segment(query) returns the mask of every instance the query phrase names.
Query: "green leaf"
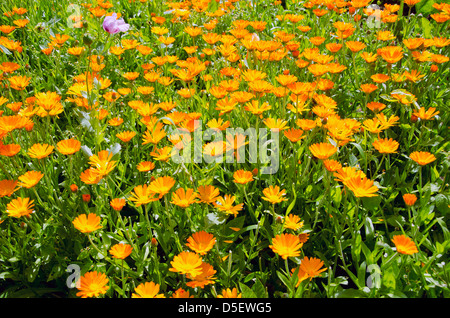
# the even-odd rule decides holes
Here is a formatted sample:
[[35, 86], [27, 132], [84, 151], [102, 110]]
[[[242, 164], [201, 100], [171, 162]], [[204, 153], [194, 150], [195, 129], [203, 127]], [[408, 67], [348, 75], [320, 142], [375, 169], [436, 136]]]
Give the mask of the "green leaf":
[[7, 48], [2, 45], [0, 45], [0, 48], [5, 54], [10, 55], [12, 54]]
[[241, 282], [239, 282], [239, 286], [242, 293], [242, 298], [258, 298], [251, 288], [250, 288], [246, 285]]
[[444, 214], [446, 214], [450, 212], [450, 208], [449, 207], [450, 201], [448, 197], [442, 194], [437, 194], [435, 197], [435, 204], [438, 211]]

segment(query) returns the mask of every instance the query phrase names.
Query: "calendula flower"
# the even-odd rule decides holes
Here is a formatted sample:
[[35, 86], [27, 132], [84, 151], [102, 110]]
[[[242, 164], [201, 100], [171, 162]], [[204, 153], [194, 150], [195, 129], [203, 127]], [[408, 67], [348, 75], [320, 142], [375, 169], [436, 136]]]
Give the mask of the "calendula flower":
[[242, 294], [238, 292], [239, 291], [235, 288], [232, 289], [228, 288], [227, 288], [222, 290], [222, 293], [217, 295], [217, 298], [242, 298]]
[[213, 234], [209, 233], [205, 231], [200, 231], [193, 234], [187, 239], [187, 243], [186, 245], [193, 251], [201, 255], [206, 255], [209, 250], [211, 250], [216, 242], [216, 239]]
[[285, 218], [284, 222], [283, 227], [289, 229], [296, 231], [303, 227], [303, 225], [304, 223], [298, 215], [290, 214]]
[[414, 161], [420, 165], [423, 166], [435, 161], [436, 159], [436, 157], [432, 154], [428, 152], [424, 151], [415, 151], [411, 153], [409, 157]]
[[110, 201], [110, 205], [115, 211], [119, 211], [120, 212], [126, 204], [126, 200], [123, 198], [115, 198]]
[[41, 159], [45, 158], [50, 155], [53, 151], [54, 147], [48, 144], [41, 144], [37, 143], [28, 149], [28, 153], [27, 154], [32, 158]]
[[158, 148], [151, 152], [150, 155], [155, 159], [153, 160], [166, 162], [171, 158], [172, 154], [172, 147], [166, 146], [162, 147], [164, 148]]
[[234, 205], [236, 196], [229, 195], [225, 194], [227, 195], [217, 197], [216, 201], [213, 204], [218, 210], [227, 214], [232, 214], [235, 218], [239, 212], [243, 209], [243, 203], [238, 204]]
[[402, 196], [402, 197], [406, 205], [409, 207], [413, 206], [417, 200], [417, 196], [414, 194], [407, 193]]
[[361, 177], [357, 175], [348, 178], [343, 182], [353, 193], [356, 197], [373, 197], [378, 195], [376, 193], [379, 189], [375, 186], [373, 181], [365, 177]]
[[62, 140], [57, 143], [57, 150], [61, 153], [65, 155], [70, 155], [75, 153], [79, 151], [81, 147], [81, 142], [75, 139], [65, 139], [67, 140]]
[[146, 282], [140, 284], [134, 289], [134, 293], [132, 293], [132, 298], [165, 298], [164, 294], [159, 293], [160, 289], [160, 285], [153, 282]]
[[178, 289], [174, 291], [170, 298], [194, 298], [194, 295], [190, 295], [190, 292], [185, 290], [182, 288], [178, 288]]
[[280, 203], [287, 200], [287, 199], [283, 197], [285, 196], [286, 192], [283, 188], [281, 191], [279, 186], [268, 186], [270, 187], [264, 189], [263, 191], [264, 197], [263, 195], [262, 199], [269, 202], [273, 204], [278, 203]]
[[434, 117], [440, 113], [440, 112], [435, 110], [437, 109], [433, 107], [429, 107], [426, 111], [424, 107], [420, 107], [418, 111], [415, 111], [411, 114], [423, 120], [431, 120], [435, 119], [432, 117]]
[[97, 271], [88, 272], [81, 276], [79, 281], [80, 285], [79, 290], [76, 295], [82, 298], [98, 297], [99, 296], [106, 293], [109, 288], [108, 284], [109, 280], [105, 274]]
[[147, 172], [153, 170], [155, 168], [155, 164], [153, 162], [149, 161], [144, 161], [142, 162], [141, 162], [136, 166], [138, 171], [143, 172]]
[[322, 159], [322, 160], [327, 159], [335, 153], [337, 152], [337, 148], [333, 145], [329, 143], [316, 143], [310, 146], [309, 145], [309, 149], [315, 158]]
[[6, 179], [0, 181], [0, 198], [6, 196], [10, 197], [15, 191], [19, 189], [17, 186], [18, 182], [17, 180], [10, 180]]
[[245, 184], [249, 182], [253, 181], [253, 174], [251, 171], [247, 171], [240, 169], [233, 173], [234, 182], [240, 184]]
[[187, 278], [191, 279], [191, 281], [187, 282], [186, 285], [192, 288], [197, 288], [195, 287], [203, 288], [207, 285], [215, 283], [215, 279], [214, 274], [218, 271], [214, 270], [214, 269], [212, 265], [208, 263], [202, 262], [202, 273], [194, 277], [191, 277], [188, 273]]
[[42, 172], [38, 171], [29, 171], [24, 174], [18, 177], [19, 181], [19, 186], [27, 188], [31, 188], [35, 186], [42, 178], [44, 175]]
[[11, 217], [19, 218], [23, 216], [27, 216], [34, 212], [33, 211], [34, 203], [33, 205], [34, 200], [30, 200], [30, 198], [23, 198], [19, 197], [19, 198], [13, 200], [7, 204], [6, 209], [6, 213]]
[[100, 182], [102, 178], [97, 172], [97, 170], [93, 168], [88, 168], [90, 169], [87, 169], [80, 174], [80, 178], [83, 183], [88, 184], [96, 184]]
[[286, 259], [289, 257], [296, 257], [300, 255], [300, 250], [304, 244], [299, 241], [298, 236], [293, 234], [284, 233], [275, 236], [272, 240], [272, 244], [268, 246], [276, 253], [284, 259]]
[[87, 214], [82, 214], [75, 218], [72, 222], [75, 228], [79, 230], [80, 232], [85, 233], [89, 233], [97, 230], [102, 228], [101, 222], [101, 218], [94, 213], [91, 213]]
[[215, 201], [220, 194], [219, 189], [218, 189], [212, 185], [202, 185], [197, 188], [197, 190], [199, 195], [198, 198], [199, 198], [199, 202], [209, 204], [215, 202]]
[[97, 175], [102, 178], [110, 173], [116, 167], [117, 163], [117, 161], [110, 160], [113, 158], [113, 153], [112, 153], [107, 150], [103, 150], [96, 154], [89, 157], [89, 163], [94, 170]]
[[171, 203], [176, 205], [182, 208], [186, 208], [190, 206], [191, 204], [196, 203], [197, 203], [197, 199], [198, 195], [194, 190], [190, 188], [186, 189], [182, 188], [178, 188], [177, 190], [172, 193], [172, 199]]
[[132, 252], [133, 248], [132, 249], [131, 245], [123, 243], [119, 243], [112, 246], [109, 251], [113, 258], [124, 259], [129, 256]]
[[136, 132], [132, 131], [122, 131], [124, 132], [117, 133], [116, 136], [118, 138], [123, 142], [126, 143], [130, 141], [136, 134]]
[[342, 168], [342, 167], [341, 163], [336, 160], [332, 159], [326, 159], [322, 161], [327, 171], [334, 172]]
[[376, 139], [372, 144], [377, 151], [383, 154], [385, 154], [396, 153], [399, 146], [399, 143], [391, 138], [386, 138], [382, 139]]
[[5, 144], [0, 144], [0, 155], [2, 156], [13, 157], [17, 154], [18, 154], [21, 149], [21, 146], [18, 144], [11, 144], [3, 145]]
[[175, 181], [172, 177], [168, 176], [162, 176], [164, 177], [159, 177], [152, 181], [149, 186], [148, 189], [152, 192], [160, 195], [160, 197], [168, 193], [175, 183]]
[[413, 241], [408, 237], [404, 235], [394, 235], [392, 239], [392, 241], [395, 245], [398, 253], [409, 255], [410, 255], [414, 254], [419, 252], [418, 251], [417, 247]]
[[324, 262], [321, 260], [317, 258], [313, 257], [309, 258], [306, 255], [301, 261], [299, 268], [307, 275], [307, 277], [311, 279], [317, 276], [321, 273], [327, 269], [323, 268]]
[[146, 184], [144, 185], [139, 185], [135, 187], [134, 188], [130, 198], [128, 199], [133, 202], [134, 202], [136, 206], [144, 205], [154, 201], [160, 200], [159, 199], [158, 195], [154, 192], [150, 190], [149, 186]]
[[189, 275], [194, 278], [198, 275], [202, 273], [202, 258], [196, 253], [184, 251], [174, 257], [173, 261], [169, 263], [173, 266], [168, 271], [177, 272], [183, 274]]

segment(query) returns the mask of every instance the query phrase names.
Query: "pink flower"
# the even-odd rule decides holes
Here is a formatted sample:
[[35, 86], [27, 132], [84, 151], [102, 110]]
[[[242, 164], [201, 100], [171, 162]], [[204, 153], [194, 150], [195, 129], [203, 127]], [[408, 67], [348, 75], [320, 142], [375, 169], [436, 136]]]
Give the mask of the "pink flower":
[[124, 18], [117, 19], [117, 15], [118, 14], [114, 13], [110, 16], [106, 16], [103, 22], [103, 29], [107, 32], [111, 34], [114, 34], [120, 32], [124, 32], [128, 30], [130, 26], [128, 23], [127, 25], [123, 19]]

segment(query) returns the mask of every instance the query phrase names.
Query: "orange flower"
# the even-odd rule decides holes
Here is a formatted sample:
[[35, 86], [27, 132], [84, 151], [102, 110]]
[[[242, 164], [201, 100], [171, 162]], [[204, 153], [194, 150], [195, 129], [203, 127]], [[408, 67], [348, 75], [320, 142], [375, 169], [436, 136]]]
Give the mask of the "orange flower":
[[101, 218], [94, 213], [91, 213], [87, 214], [82, 214], [75, 218], [72, 222], [75, 228], [79, 230], [80, 232], [85, 233], [89, 233], [97, 230], [102, 228], [101, 222]]
[[133, 188], [134, 193], [131, 193], [131, 197], [128, 199], [133, 202], [134, 202], [136, 206], [144, 205], [149, 203], [155, 201], [159, 200], [159, 197], [155, 193], [150, 190], [148, 185], [144, 184], [146, 185], [139, 185]]
[[218, 210], [225, 213], [226, 214], [230, 214], [234, 215], [235, 218], [239, 212], [243, 209], [243, 203], [235, 205], [234, 206], [236, 196], [229, 195], [225, 194], [227, 195], [217, 197], [216, 201], [212, 203]]
[[401, 60], [403, 56], [403, 51], [402, 47], [398, 46], [387, 46], [377, 50], [377, 54], [383, 58], [387, 63], [392, 64], [393, 64]]
[[123, 142], [126, 143], [130, 141], [136, 134], [135, 132], [131, 131], [122, 131], [124, 132], [117, 133], [116, 136], [118, 138]]
[[326, 159], [322, 161], [327, 171], [334, 172], [342, 168], [342, 164], [337, 161], [333, 159]]
[[53, 151], [54, 147], [47, 144], [41, 144], [37, 143], [28, 149], [28, 153], [27, 153], [31, 158], [42, 159], [50, 155]]
[[149, 161], [142, 161], [144, 162], [140, 162], [137, 166], [137, 170], [141, 172], [147, 172], [153, 170], [155, 168], [155, 164], [153, 162]]
[[298, 215], [290, 214], [285, 218], [284, 222], [283, 227], [287, 229], [291, 229], [295, 231], [300, 230], [298, 229], [302, 228], [304, 223]]
[[413, 206], [417, 200], [417, 196], [413, 194], [412, 194], [407, 193], [403, 195], [403, 199], [406, 205], [409, 207]]
[[12, 89], [20, 91], [25, 89], [27, 87], [31, 80], [31, 77], [16, 75], [18, 76], [13, 76], [8, 79], [9, 83], [10, 81], [10, 86]]
[[97, 271], [88, 272], [83, 275], [79, 280], [80, 286], [78, 289], [79, 291], [76, 295], [83, 298], [98, 297], [98, 296], [106, 293], [109, 288], [108, 284], [109, 280], [105, 274]]
[[18, 144], [11, 144], [3, 145], [5, 144], [0, 144], [0, 155], [4, 156], [11, 157], [15, 156], [21, 150], [21, 146]]
[[35, 201], [28, 199], [30, 198], [23, 198], [19, 197], [19, 198], [13, 200], [7, 204], [6, 208], [6, 212], [8, 216], [17, 218], [30, 215], [33, 211], [34, 204], [32, 203]]
[[189, 188], [185, 190], [184, 188], [178, 188], [177, 190], [172, 193], [172, 199], [171, 203], [176, 205], [182, 208], [186, 208], [192, 204], [197, 203], [197, 199], [198, 195], [199, 194], [195, 193], [193, 189]]
[[209, 204], [215, 202], [216, 198], [220, 195], [219, 189], [218, 189], [212, 185], [202, 185], [198, 187], [199, 198], [200, 202]]
[[358, 41], [348, 41], [344, 44], [354, 53], [360, 51], [366, 47], [367, 46], [363, 43]]
[[288, 199], [282, 197], [285, 196], [286, 192], [284, 189], [280, 191], [280, 187], [278, 186], [268, 186], [270, 187], [264, 189], [263, 191], [264, 197], [263, 195], [262, 199], [269, 202], [273, 204], [278, 203], [280, 203], [287, 200]]
[[234, 182], [240, 184], [245, 184], [249, 182], [253, 181], [253, 176], [252, 172], [240, 169], [233, 173]]
[[435, 161], [436, 159], [436, 157], [432, 154], [428, 152], [422, 151], [414, 151], [416, 152], [412, 152], [409, 157], [414, 161], [420, 165], [423, 166]]
[[327, 159], [335, 153], [337, 152], [337, 148], [333, 145], [329, 143], [317, 143], [310, 146], [309, 145], [309, 149], [313, 155], [315, 157], [319, 159]]
[[134, 289], [134, 293], [132, 293], [132, 298], [165, 298], [164, 294], [159, 293], [160, 289], [160, 285], [153, 282], [146, 282], [140, 284]]
[[5, 179], [0, 181], [0, 198], [5, 196], [9, 196], [10, 197], [15, 191], [19, 189], [17, 186], [18, 181], [14, 180], [9, 180]]
[[168, 176], [162, 176], [164, 177], [159, 177], [151, 182], [148, 188], [148, 190], [159, 195], [161, 197], [168, 193], [175, 183], [175, 181], [172, 177]]
[[296, 257], [300, 255], [300, 250], [303, 245], [300, 241], [297, 235], [285, 233], [274, 236], [272, 240], [272, 244], [268, 246], [276, 253], [284, 259], [286, 259], [289, 257]]
[[24, 174], [18, 177], [19, 181], [19, 186], [27, 188], [31, 188], [35, 186], [42, 178], [44, 175], [39, 171], [29, 171]]
[[98, 153], [98, 154], [90, 156], [89, 159], [89, 163], [99, 177], [102, 178], [107, 175], [114, 169], [117, 164], [117, 162], [111, 160], [113, 156], [113, 153], [112, 153], [107, 150], [103, 150]]
[[194, 278], [202, 273], [202, 258], [197, 254], [192, 252], [184, 251], [174, 257], [173, 261], [169, 263], [173, 266], [168, 271], [177, 272], [183, 274], [189, 275]]
[[133, 249], [130, 244], [118, 243], [111, 247], [109, 251], [113, 258], [122, 259], [124, 259], [130, 255]]
[[392, 241], [395, 245], [398, 253], [409, 255], [410, 255], [414, 254], [419, 252], [414, 242], [408, 237], [404, 235], [394, 235], [392, 239]]
[[110, 205], [115, 211], [119, 211], [120, 212], [126, 204], [126, 200], [123, 198], [115, 198], [110, 201]]
[[317, 276], [321, 273], [327, 269], [322, 267], [325, 263], [321, 260], [317, 258], [313, 257], [309, 258], [306, 255], [301, 261], [300, 266], [299, 266], [301, 271], [306, 274], [307, 278], [313, 279], [312, 278]]
[[290, 128], [290, 129], [283, 131], [283, 133], [287, 139], [288, 138], [291, 142], [295, 143], [305, 138], [304, 134], [303, 136], [304, 131], [300, 129]]
[[77, 140], [73, 139], [65, 139], [67, 140], [62, 140], [57, 143], [57, 150], [61, 153], [65, 155], [70, 155], [75, 153], [79, 151], [81, 147], [81, 142]]
[[202, 269], [202, 273], [194, 277], [191, 277], [188, 273], [187, 278], [191, 279], [191, 281], [187, 282], [186, 285], [192, 288], [197, 288], [195, 287], [203, 288], [207, 285], [216, 283], [213, 281], [216, 279], [213, 275], [218, 271], [214, 270], [213, 266], [207, 263], [203, 262], [202, 263], [201, 267]]
[[227, 288], [222, 290], [222, 293], [217, 295], [217, 298], [242, 298], [242, 294], [240, 293], [237, 292], [239, 291], [235, 288], [231, 289], [229, 288]]
[[201, 255], [206, 255], [209, 250], [211, 250], [216, 242], [216, 238], [212, 234], [208, 233], [205, 231], [200, 231], [191, 235], [187, 240], [188, 243], [186, 245], [192, 250], [197, 253]]
[[386, 138], [382, 139], [379, 139], [375, 140], [372, 144], [376, 150], [383, 154], [393, 153], [397, 153], [396, 152], [399, 146], [399, 143], [391, 138]]
[[353, 176], [343, 181], [344, 185], [352, 191], [356, 198], [357, 197], [373, 197], [378, 195], [376, 193], [379, 189], [375, 186], [373, 181], [365, 177], [355, 176]]
[[440, 112], [435, 110], [437, 109], [433, 107], [429, 107], [426, 111], [424, 107], [420, 107], [418, 111], [414, 111], [412, 114], [417, 117], [423, 120], [431, 120], [435, 119], [433, 117], [439, 114]]

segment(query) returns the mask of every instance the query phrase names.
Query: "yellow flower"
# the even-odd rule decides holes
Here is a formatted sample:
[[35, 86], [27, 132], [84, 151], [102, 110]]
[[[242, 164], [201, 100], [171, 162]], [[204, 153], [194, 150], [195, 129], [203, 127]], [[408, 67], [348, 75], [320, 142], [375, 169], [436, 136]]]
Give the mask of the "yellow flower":
[[422, 151], [414, 151], [416, 152], [412, 152], [409, 157], [414, 161], [420, 165], [423, 166], [435, 161], [436, 159], [436, 157], [432, 154], [428, 152]]
[[165, 298], [165, 294], [159, 294], [160, 289], [160, 285], [153, 282], [146, 282], [138, 285], [135, 289], [135, 293], [132, 293], [132, 298]]
[[72, 222], [75, 228], [79, 230], [80, 232], [85, 233], [89, 233], [97, 230], [102, 228], [101, 222], [101, 218], [94, 213], [91, 213], [87, 214], [82, 214], [75, 218]]
[[392, 241], [395, 245], [398, 253], [409, 255], [411, 255], [415, 253], [418, 253], [418, 250], [414, 242], [408, 237], [404, 235], [394, 235], [392, 239]]
[[86, 272], [80, 279], [80, 287], [78, 288], [79, 292], [75, 295], [85, 298], [92, 297], [97, 297], [102, 294], [105, 294], [109, 288], [108, 284], [109, 280], [105, 274], [95, 271], [91, 272]]
[[35, 186], [42, 178], [45, 175], [39, 171], [29, 171], [24, 174], [20, 176], [19, 177], [19, 186], [27, 188], [31, 188]]
[[337, 152], [337, 148], [333, 145], [329, 143], [316, 143], [310, 146], [309, 145], [309, 149], [313, 155], [315, 157], [319, 159], [327, 159], [335, 153]]
[[119, 243], [111, 247], [109, 251], [111, 255], [115, 258], [122, 259], [124, 259], [130, 255], [133, 249], [129, 244]]
[[7, 204], [6, 208], [6, 212], [8, 216], [17, 218], [30, 215], [33, 211], [34, 204], [32, 203], [35, 201], [28, 199], [30, 198], [23, 198], [19, 197], [19, 198], [13, 200]]
[[212, 249], [215, 243], [216, 243], [216, 239], [213, 234], [208, 233], [205, 231], [200, 231], [191, 235], [187, 240], [187, 246], [192, 250], [197, 253], [201, 255], [206, 255], [207, 252]]
[[173, 266], [168, 270], [173, 272], [177, 272], [181, 274], [187, 274], [194, 277], [202, 273], [202, 258], [198, 254], [186, 251], [184, 251], [174, 257], [173, 261], [169, 263]]
[[289, 214], [285, 219], [283, 227], [289, 229], [291, 229], [295, 231], [303, 227], [304, 222], [302, 221], [301, 220], [299, 216], [291, 214]]
[[217, 295], [217, 298], [242, 298], [242, 294], [240, 293], [237, 292], [239, 291], [235, 288], [231, 289], [229, 288], [227, 288], [222, 290], [222, 293]]
[[278, 186], [268, 186], [270, 187], [264, 189], [263, 191], [264, 197], [263, 195], [262, 199], [269, 202], [273, 204], [282, 202], [287, 200], [287, 199], [282, 197], [286, 194], [284, 189], [280, 191], [280, 187]]
[[300, 250], [303, 245], [300, 241], [297, 235], [284, 233], [275, 236], [272, 240], [272, 244], [268, 246], [273, 250], [273, 251], [279, 255], [284, 259], [286, 259], [289, 257], [296, 257], [300, 255]]
[[42, 159], [46, 157], [52, 153], [54, 148], [53, 146], [46, 144], [34, 144], [33, 146], [28, 149], [28, 154], [31, 158]]

